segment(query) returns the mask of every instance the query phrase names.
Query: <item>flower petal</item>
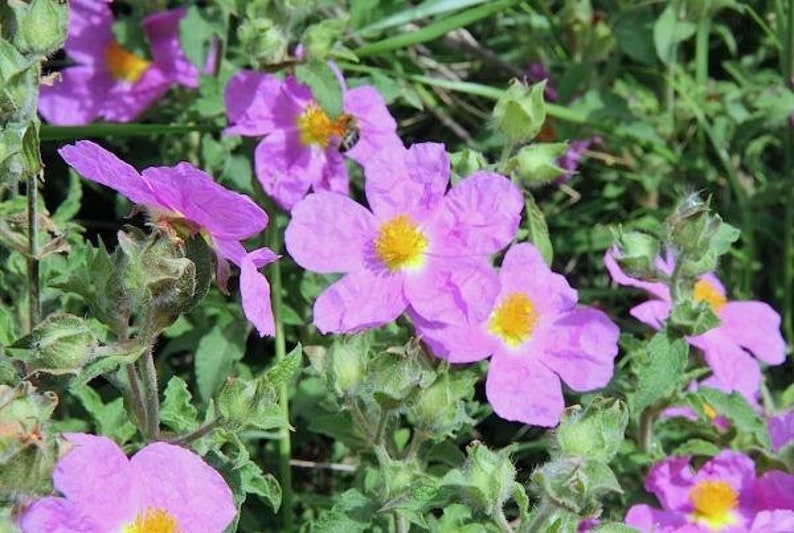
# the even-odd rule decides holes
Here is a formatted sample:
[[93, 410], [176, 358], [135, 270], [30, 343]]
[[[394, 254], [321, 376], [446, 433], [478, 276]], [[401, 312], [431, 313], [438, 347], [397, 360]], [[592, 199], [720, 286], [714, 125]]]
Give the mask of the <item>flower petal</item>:
[[64, 48], [69, 57], [81, 64], [88, 65], [96, 64], [104, 66], [104, 58], [105, 50], [110, 42], [114, 41], [112, 30], [113, 18], [108, 2], [93, 0], [70, 0], [69, 5], [70, 10], [68, 28], [68, 35]]
[[756, 508], [760, 510], [764, 510], [785, 509], [794, 511], [794, 475], [775, 470], [766, 472], [755, 481], [755, 500]]
[[148, 68], [140, 79], [134, 85], [122, 81], [114, 84], [109, 91], [99, 103], [99, 115], [109, 122], [130, 122], [134, 120], [155, 103], [161, 99], [168, 90], [171, 83], [166, 75], [156, 66], [152, 65]]
[[554, 273], [545, 262], [537, 249], [529, 243], [514, 244], [507, 252], [502, 263], [500, 274], [501, 289], [500, 297], [517, 292], [523, 292], [530, 298], [540, 316], [550, 316], [573, 309], [576, 304], [578, 296], [575, 290], [571, 288], [564, 276]]
[[179, 28], [180, 22], [185, 16], [186, 8], [177, 8], [170, 10], [154, 13], [144, 18], [143, 25], [150, 47], [153, 60], [162, 71], [171, 79], [182, 85], [194, 89], [198, 87], [198, 70], [186, 57], [179, 43]]
[[44, 119], [51, 124], [60, 125], [81, 125], [88, 124], [97, 118], [99, 111], [97, 103], [99, 99], [97, 94], [105, 94], [113, 84], [112, 79], [106, 73], [98, 71], [94, 67], [80, 66], [65, 68], [60, 73], [60, 79], [55, 79], [51, 85], [41, 85], [38, 104], [38, 110]]
[[766, 303], [753, 301], [735, 301], [727, 303], [720, 313], [720, 318], [722, 322], [720, 329], [724, 335], [748, 350], [761, 360], [774, 365], [783, 363], [786, 356], [786, 345], [780, 331], [781, 318], [779, 314]]
[[682, 514], [656, 509], [645, 504], [639, 504], [631, 507], [625, 517], [624, 523], [644, 532], [663, 533], [684, 533], [678, 528], [687, 524], [686, 518]]
[[469, 363], [487, 358], [494, 352], [496, 345], [494, 339], [483, 332], [481, 326], [475, 324], [451, 325], [431, 322], [423, 318], [409, 307], [408, 313], [415, 326], [417, 335], [431, 350], [435, 356], [446, 360], [452, 363]]
[[671, 306], [669, 302], [664, 300], [649, 300], [638, 305], [630, 309], [629, 313], [643, 323], [657, 330], [662, 328], [670, 314]]
[[755, 488], [755, 465], [752, 459], [741, 453], [730, 450], [724, 450], [710, 460], [703, 464], [693, 478], [693, 482], [697, 483], [703, 480], [710, 480], [714, 479], [727, 482], [734, 488], [739, 496], [740, 506], [746, 506], [753, 505], [753, 492]]
[[694, 475], [689, 464], [691, 458], [674, 456], [663, 460], [653, 465], [645, 479], [645, 489], [655, 495], [665, 510], [680, 512], [687, 512], [691, 510], [691, 504], [688, 497], [689, 491], [694, 484]]
[[537, 349], [542, 351], [541, 361], [560, 376], [565, 383], [576, 391], [590, 391], [604, 386], [611, 380], [614, 370], [614, 360], [618, 352], [617, 342], [620, 332], [618, 327], [603, 312], [587, 307], [580, 307], [558, 318], [552, 326], [548, 327], [545, 346], [534, 345]]
[[396, 132], [397, 124], [389, 112], [384, 99], [373, 86], [361, 86], [344, 92], [343, 100], [344, 111], [354, 117], [358, 124], [360, 131], [360, 138], [352, 148], [345, 153], [359, 164], [365, 165], [369, 159], [381, 150], [393, 148], [399, 149], [403, 148], [403, 144]]
[[90, 141], [79, 141], [73, 145], [66, 145], [60, 149], [59, 153], [66, 162], [85, 178], [112, 188], [125, 196], [135, 203], [155, 207], [169, 209], [160, 202], [151, 186], [133, 167], [121, 160], [112, 153]]
[[305, 269], [318, 273], [351, 272], [365, 268], [366, 258], [371, 252], [376, 230], [374, 217], [365, 208], [348, 197], [328, 192], [319, 192], [306, 197], [294, 207], [291, 213], [292, 218], [285, 231], [285, 243], [290, 256]]
[[26, 509], [20, 520], [20, 526], [23, 533], [92, 533], [104, 530], [101, 525], [95, 523], [88, 517], [82, 514], [74, 504], [65, 498], [53, 497], [47, 497], [36, 501]]
[[323, 168], [319, 153], [311, 147], [303, 147], [284, 131], [279, 130], [265, 137], [257, 146], [255, 152], [255, 166], [256, 174], [266, 193], [274, 199], [279, 206], [286, 210], [290, 210], [296, 203], [304, 197], [314, 183], [322, 179]]
[[491, 360], [486, 381], [486, 395], [496, 414], [506, 420], [547, 427], [552, 427], [558, 425], [564, 406], [564, 402], [559, 378], [536, 358], [529, 354], [512, 354], [496, 353]]
[[[617, 249], [613, 247], [605, 253], [604, 258], [605, 265], [612, 278], [617, 284], [621, 285], [634, 287], [642, 289], [659, 298], [666, 301], [671, 301], [669, 289], [665, 284], [657, 282], [647, 282], [628, 276], [622, 269], [614, 258], [620, 255]], [[664, 262], [660, 260], [656, 263], [661, 265]]]
[[140, 484], [146, 488], [143, 502], [144, 508], [162, 508], [175, 517], [181, 531], [223, 531], [232, 521], [236, 514], [232, 493], [222, 476], [211, 467], [198, 455], [181, 447], [161, 442], [157, 442], [144, 447], [129, 461], [137, 475]]
[[755, 397], [759, 390], [761, 376], [759, 366], [755, 359], [728, 338], [721, 334], [721, 328], [717, 328], [696, 337], [687, 337], [689, 344], [702, 349], [707, 363], [721, 383], [731, 391], [735, 390], [741, 393], [748, 401], [753, 402]]
[[281, 93], [283, 82], [274, 75], [244, 70], [234, 75], [228, 82], [225, 92], [225, 99], [227, 115], [232, 126], [226, 129], [224, 133], [252, 136], [258, 136], [270, 133], [276, 129], [274, 115], [275, 103]]
[[402, 277], [377, 275], [365, 271], [359, 271], [347, 275], [327, 288], [317, 299], [314, 306], [314, 323], [322, 333], [353, 333], [381, 326], [395, 320], [408, 306], [402, 290]]
[[[267, 279], [258, 270], [250, 254], [243, 257], [241, 264], [240, 289], [242, 300], [242, 306], [245, 314], [249, 321], [255, 326], [261, 337], [275, 335], [275, 324], [271, 304], [271, 297], [270, 286]], [[277, 256], [273, 255], [274, 261]]]

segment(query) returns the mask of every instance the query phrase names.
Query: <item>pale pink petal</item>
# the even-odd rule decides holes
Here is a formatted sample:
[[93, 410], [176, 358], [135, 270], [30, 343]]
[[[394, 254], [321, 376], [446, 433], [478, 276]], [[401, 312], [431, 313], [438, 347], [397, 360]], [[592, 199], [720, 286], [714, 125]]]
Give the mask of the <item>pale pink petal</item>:
[[494, 269], [486, 262], [459, 260], [453, 262], [433, 261], [420, 273], [412, 273], [406, 276], [405, 292], [408, 300], [413, 309], [426, 320], [450, 324], [479, 323], [486, 319], [492, 308], [499, 289], [499, 278]]
[[266, 193], [274, 199], [278, 205], [286, 210], [290, 210], [296, 203], [306, 195], [312, 185], [321, 179], [322, 171], [322, 164], [316, 160], [318, 156], [314, 155], [311, 147], [301, 147], [292, 136], [282, 131], [277, 131], [265, 137], [258, 145], [255, 151], [255, 166], [256, 174]]
[[74, 504], [78, 511], [96, 524], [103, 526], [108, 531], [115, 530], [135, 516], [139, 496], [135, 483], [134, 473], [125, 454], [117, 444], [107, 437], [75, 433], [64, 435], [73, 447], [58, 463], [53, 473], [53, 480], [55, 488]]
[[625, 524], [635, 528], [642, 532], [665, 533], [682, 533], [679, 528], [687, 524], [685, 516], [681, 514], [657, 509], [645, 504], [639, 504], [631, 507], [625, 517]]
[[58, 151], [62, 158], [80, 174], [87, 179], [112, 188], [125, 196], [135, 203], [155, 207], [168, 208], [161, 204], [150, 185], [134, 168], [100, 146], [90, 141], [79, 141], [73, 145], [65, 145]]
[[759, 389], [761, 376], [758, 362], [740, 347], [724, 336], [718, 328], [696, 337], [689, 337], [687, 342], [703, 351], [707, 363], [721, 383], [731, 390], [735, 390], [741, 393], [749, 402], [753, 400]]
[[104, 95], [114, 83], [107, 73], [88, 66], [76, 66], [60, 70], [60, 78], [55, 78], [51, 85], [41, 85], [38, 104], [38, 110], [44, 119], [51, 124], [68, 126], [89, 124], [97, 118], [99, 112], [97, 92]]
[[349, 180], [347, 168], [344, 157], [335, 147], [329, 145], [324, 152], [321, 171], [319, 180], [313, 183], [313, 189], [316, 191], [327, 191], [345, 195], [349, 195]]
[[469, 255], [478, 254], [487, 255], [495, 253], [509, 244], [515, 237], [524, 207], [523, 195], [516, 185], [502, 176], [489, 172], [481, 171], [473, 174], [453, 186], [444, 199], [439, 222], [444, 229], [445, 236], [444, 247], [439, 253], [452, 255], [463, 253]]
[[64, 48], [69, 57], [81, 64], [88, 65], [98, 64], [104, 66], [104, 55], [106, 47], [115, 40], [112, 32], [113, 18], [111, 10], [107, 2], [96, 0], [72, 0], [68, 3], [70, 9], [68, 35]]
[[469, 363], [487, 358], [494, 352], [497, 346], [497, 341], [492, 337], [484, 333], [481, 326], [477, 324], [472, 325], [468, 324], [457, 326], [435, 323], [426, 320], [409, 308], [408, 313], [415, 326], [417, 335], [431, 350], [434, 356], [447, 360], [451, 363]]
[[270, 286], [265, 276], [260, 273], [251, 257], [245, 255], [241, 262], [240, 290], [242, 299], [242, 307], [247, 318], [256, 328], [260, 336], [273, 336], [275, 332], [275, 324], [271, 304]]
[[373, 86], [361, 86], [344, 92], [343, 103], [344, 111], [354, 117], [360, 130], [360, 137], [357, 143], [345, 153], [359, 164], [366, 165], [369, 159], [382, 150], [392, 148], [403, 148], [402, 142], [396, 132], [397, 124], [389, 112], [385, 102], [380, 94]]
[[164, 509], [176, 518], [181, 531], [196, 531], [221, 532], [231, 523], [236, 514], [232, 493], [224, 479], [198, 455], [181, 447], [161, 442], [156, 442], [145, 447], [132, 457], [130, 464], [146, 493], [142, 501], [145, 509], [159, 508]]
[[365, 271], [359, 271], [347, 275], [327, 288], [317, 299], [314, 306], [314, 323], [322, 333], [353, 333], [382, 326], [396, 319], [408, 307], [403, 292], [402, 278], [398, 276], [378, 275]]
[[673, 456], [663, 460], [653, 465], [645, 479], [645, 489], [654, 494], [666, 510], [680, 512], [687, 512], [692, 509], [689, 497], [689, 492], [694, 483], [694, 474], [689, 464], [690, 458]]
[[753, 301], [735, 301], [727, 303], [720, 313], [722, 324], [720, 330], [722, 334], [748, 350], [761, 360], [774, 365], [783, 363], [786, 356], [786, 345], [780, 331], [781, 318], [777, 312], [765, 303]]
[[309, 195], [296, 205], [291, 212], [292, 217], [285, 231], [285, 241], [288, 252], [299, 265], [308, 270], [321, 273], [349, 272], [363, 269], [366, 264], [367, 256], [372, 254], [372, 245], [376, 232], [376, 225], [372, 214], [359, 204], [348, 197], [328, 192], [321, 192]]
[[67, 499], [55, 497], [47, 497], [36, 501], [26, 509], [20, 519], [20, 526], [23, 533], [100, 533], [104, 529], [81, 513], [77, 507]]
[[282, 89], [283, 82], [274, 75], [244, 70], [234, 75], [227, 84], [225, 93], [226, 111], [231, 125], [224, 133], [254, 136], [264, 135], [270, 133], [276, 129], [274, 114], [277, 100], [280, 96]]
[[771, 441], [773, 451], [777, 452], [786, 445], [794, 440], [794, 408], [788, 411], [776, 416], [771, 417], [768, 421], [768, 429]]
[[794, 533], [794, 510], [776, 510], [772, 511], [761, 511], [755, 517], [751, 525], [749, 533], [768, 533], [772, 532], [781, 533]]
[[507, 295], [518, 292], [526, 294], [532, 302], [537, 312], [542, 316], [551, 316], [561, 312], [570, 310], [575, 306], [578, 298], [575, 290], [571, 288], [564, 276], [552, 272], [536, 248], [528, 243], [514, 245], [508, 250], [503, 261], [500, 274], [501, 289], [500, 300]]
[[179, 8], [151, 14], [144, 18], [143, 25], [150, 47], [153, 61], [171, 80], [190, 88], [198, 88], [198, 70], [186, 57], [179, 43], [179, 26], [186, 13], [186, 8]]
[[486, 381], [486, 395], [496, 414], [506, 420], [547, 427], [552, 427], [557, 425], [565, 405], [558, 376], [547, 368], [532, 354], [506, 354], [502, 352], [494, 355], [491, 359]]
[[169, 207], [206, 230], [214, 238], [225, 240], [239, 240], [252, 237], [264, 229], [269, 219], [263, 210], [245, 195], [229, 190], [214, 182], [211, 176], [187, 163], [183, 162], [173, 167], [149, 167], [141, 173], [151, 184], [161, 203]]
[[629, 313], [643, 323], [655, 329], [661, 329], [664, 324], [667, 320], [669, 316], [671, 306], [669, 302], [664, 300], [649, 300], [638, 305], [630, 309]]
[[780, 471], [774, 470], [765, 473], [756, 480], [755, 489], [755, 500], [756, 508], [760, 510], [764, 510], [785, 509], [794, 511], [794, 475]]
[[559, 375], [566, 384], [576, 391], [588, 391], [603, 387], [610, 381], [614, 371], [614, 360], [618, 352], [617, 342], [620, 332], [618, 327], [602, 312], [592, 308], [580, 307], [560, 317], [549, 327], [543, 344], [536, 343], [533, 348], [542, 352], [540, 359], [544, 364]]
[[639, 288], [645, 290], [658, 298], [667, 301], [671, 301], [669, 289], [664, 283], [643, 281], [629, 276], [624, 272], [615, 259], [615, 256], [619, 256], [617, 249], [613, 247], [604, 254], [604, 263], [612, 278], [617, 284]]
[[420, 143], [412, 146], [408, 149], [395, 148], [383, 149], [364, 164], [366, 178], [365, 183], [366, 196], [370, 207], [378, 218], [384, 221], [403, 214], [411, 216], [416, 222], [420, 222], [440, 206], [449, 180], [449, 162], [444, 145], [436, 143]]

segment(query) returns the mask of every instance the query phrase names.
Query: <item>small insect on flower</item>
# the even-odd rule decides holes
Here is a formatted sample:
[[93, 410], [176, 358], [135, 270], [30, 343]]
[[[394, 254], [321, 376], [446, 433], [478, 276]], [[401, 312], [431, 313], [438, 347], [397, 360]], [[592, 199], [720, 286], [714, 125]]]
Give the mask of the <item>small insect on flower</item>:
[[352, 149], [360, 139], [360, 129], [355, 117], [349, 114], [342, 114], [337, 121], [343, 133], [342, 134], [339, 146], [339, 152], [344, 153]]

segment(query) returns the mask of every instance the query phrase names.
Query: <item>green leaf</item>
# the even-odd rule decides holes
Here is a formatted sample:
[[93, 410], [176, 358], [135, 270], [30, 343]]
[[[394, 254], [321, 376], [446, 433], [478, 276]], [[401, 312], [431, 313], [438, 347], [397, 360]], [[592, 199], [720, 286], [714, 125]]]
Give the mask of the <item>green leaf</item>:
[[206, 63], [210, 40], [214, 35], [219, 33], [215, 24], [211, 22], [205, 17], [206, 9], [202, 9], [195, 5], [191, 5], [187, 10], [185, 17], [180, 21], [179, 28], [179, 37], [180, 45], [186, 57], [199, 69], [203, 69]]
[[657, 54], [664, 64], [668, 64], [673, 61], [675, 51], [679, 43], [689, 38], [694, 35], [696, 28], [694, 23], [684, 20], [679, 19], [677, 11], [681, 8], [681, 3], [672, 1], [668, 3], [664, 10], [653, 26], [653, 39]]
[[718, 454], [722, 451], [722, 448], [709, 441], [695, 438], [696, 439], [689, 439], [681, 445], [677, 447], [673, 453], [675, 455], [696, 455], [712, 457]]
[[528, 240], [538, 249], [547, 265], [551, 265], [553, 260], [553, 248], [550, 240], [548, 228], [545, 217], [543, 213], [535, 201], [533, 196], [527, 193], [526, 196], [525, 206], [527, 217]]
[[638, 380], [636, 392], [632, 396], [632, 407], [635, 414], [639, 413], [659, 399], [671, 395], [678, 386], [680, 377], [687, 364], [689, 349], [685, 340], [681, 338], [673, 338], [666, 329], [659, 332], [650, 340], [643, 355], [632, 358], [632, 367], [637, 375]]
[[737, 392], [727, 393], [707, 387], [701, 387], [698, 392], [705, 402], [713, 408], [718, 414], [726, 417], [731, 420], [738, 432], [753, 435], [759, 443], [768, 450], [771, 445], [765, 421], [749, 404], [743, 396]]
[[307, 63], [298, 65], [295, 69], [295, 74], [298, 80], [311, 88], [313, 97], [317, 103], [328, 116], [333, 119], [339, 116], [342, 111], [342, 89], [336, 76], [332, 68], [325, 61], [319, 60], [311, 60]]
[[119, 397], [107, 404], [103, 403], [98, 393], [90, 387], [85, 385], [69, 387], [71, 394], [76, 397], [95, 422], [97, 433], [108, 437], [120, 444], [127, 442], [137, 431], [124, 407], [123, 399]]
[[271, 386], [278, 387], [288, 383], [298, 375], [302, 367], [302, 356], [303, 350], [300, 342], [281, 360], [276, 362], [273, 366], [266, 371], [264, 378]]
[[260, 467], [252, 461], [247, 461], [238, 469], [241, 476], [242, 487], [245, 492], [255, 494], [264, 499], [272, 508], [274, 513], [278, 513], [282, 500], [282, 490], [278, 482], [274, 476], [268, 473], [263, 473]]
[[195, 429], [198, 427], [198, 412], [191, 402], [192, 396], [188, 389], [187, 383], [178, 376], [173, 376], [169, 381], [164, 392], [164, 400], [161, 406], [160, 416], [162, 423], [166, 425], [178, 433], [186, 433]]
[[206, 402], [216, 393], [225, 380], [230, 374], [235, 362], [241, 360], [245, 351], [245, 329], [243, 325], [232, 324], [224, 328], [217, 325], [206, 335], [202, 338], [196, 350], [195, 361], [196, 380], [200, 397]]
[[62, 224], [69, 221], [77, 215], [81, 207], [81, 202], [83, 195], [82, 182], [76, 172], [70, 169], [69, 176], [69, 184], [66, 198], [61, 202], [52, 217], [55, 222]]

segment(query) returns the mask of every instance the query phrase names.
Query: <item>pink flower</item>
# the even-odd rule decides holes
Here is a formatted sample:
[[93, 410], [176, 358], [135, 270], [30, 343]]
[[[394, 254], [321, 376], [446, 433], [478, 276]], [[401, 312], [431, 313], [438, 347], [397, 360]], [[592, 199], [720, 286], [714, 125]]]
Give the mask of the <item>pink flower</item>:
[[560, 379], [577, 391], [588, 391], [603, 387], [611, 378], [618, 349], [617, 342], [619, 330], [605, 314], [593, 308], [577, 305], [577, 292], [568, 285], [564, 277], [551, 271], [535, 247], [527, 243], [511, 246], [506, 254], [498, 276], [500, 288], [495, 298], [473, 300], [470, 323], [454, 325], [437, 324], [423, 317], [413, 316], [418, 333], [436, 355], [454, 363], [466, 363], [492, 356], [486, 382], [486, 395], [496, 414], [508, 420], [543, 426], [553, 426], [558, 423], [564, 404]]
[[771, 441], [773, 451], [778, 452], [785, 446], [794, 441], [794, 408], [785, 412], [769, 418], [767, 425]]
[[264, 211], [247, 197], [216, 184], [209, 175], [187, 163], [180, 163], [174, 167], [149, 167], [140, 174], [132, 167], [101, 147], [89, 141], [80, 141], [75, 144], [62, 147], [59, 152], [65, 161], [86, 178], [114, 189], [136, 203], [148, 208], [153, 223], [164, 226], [171, 232], [199, 233], [215, 251], [217, 258], [217, 282], [224, 291], [229, 273], [228, 260], [241, 268], [241, 289], [243, 308], [248, 318], [256, 327], [261, 335], [273, 335], [275, 328], [270, 303], [270, 291], [268, 281], [256, 270], [278, 258], [267, 247], [247, 253], [240, 241], [256, 235], [266, 227], [268, 218]]
[[23, 532], [36, 533], [74, 532], [103, 533], [110, 531], [188, 531], [221, 532], [235, 519], [236, 511], [231, 491], [223, 478], [198, 455], [181, 447], [160, 442], [149, 444], [128, 459], [120, 447], [107, 437], [73, 433], [65, 435], [72, 448], [58, 463], [53, 473], [54, 487], [64, 496], [51, 496], [36, 501], [21, 515], [20, 524]]
[[645, 504], [634, 505], [627, 513], [625, 523], [643, 531], [663, 533], [686, 532], [760, 533], [794, 531], [790, 528], [794, 523], [794, 476], [777, 471], [770, 471], [756, 479], [754, 462], [742, 453], [726, 450], [707, 462], [696, 472], [690, 468], [690, 457], [674, 457], [666, 459], [654, 465], [645, 480], [645, 489], [655, 494], [663, 509], [657, 509]]
[[512, 241], [519, 223], [523, 202], [520, 190], [504, 177], [488, 172], [478, 172], [464, 179], [447, 191], [450, 167], [443, 145], [423, 142], [408, 149], [384, 150], [367, 165], [365, 189], [371, 211], [346, 196], [325, 191], [311, 194], [295, 205], [285, 236], [287, 250], [299, 265], [313, 272], [346, 274], [321, 294], [314, 305], [314, 322], [322, 332], [352, 332], [380, 326], [396, 319], [409, 305], [419, 314], [429, 319], [446, 322], [467, 321], [468, 295], [495, 292], [495, 284], [483, 273], [490, 270], [488, 257]]
[[69, 30], [65, 48], [67, 54], [78, 64], [61, 71], [62, 80], [41, 87], [38, 107], [41, 114], [49, 123], [61, 125], [76, 125], [87, 124], [99, 118], [112, 122], [128, 122], [133, 120], [164, 95], [173, 82], [194, 88], [198, 85], [198, 70], [186, 59], [178, 43], [178, 23], [187, 11], [181, 8], [150, 15], [144, 19], [143, 25], [154, 58], [150, 61], [136, 55], [120, 46], [112, 33], [113, 17], [107, 2], [100, 0], [71, 0]]
[[[768, 364], [777, 365], [785, 361], [785, 343], [780, 332], [781, 317], [766, 303], [755, 301], [728, 301], [725, 289], [717, 277], [712, 274], [700, 276], [693, 289], [694, 301], [707, 303], [720, 320], [721, 324], [701, 335], [686, 337], [689, 344], [703, 351], [705, 360], [724, 390], [740, 392], [750, 403], [754, 402], [760, 383], [760, 368], [751, 355]], [[656, 329], [660, 329], [670, 314], [672, 303], [669, 288], [663, 283], [641, 281], [626, 275], [617, 264], [614, 256], [617, 252], [611, 250], [605, 256], [604, 261], [614, 281], [619, 284], [640, 288], [652, 294], [655, 298], [631, 308], [630, 314], [642, 322]], [[673, 267], [672, 262], [662, 263], [662, 271], [669, 275]]]
[[[282, 208], [289, 210], [311, 189], [318, 191], [322, 190], [348, 194], [348, 176], [344, 158], [345, 154], [362, 165], [379, 150], [403, 146], [396, 132], [396, 123], [389, 113], [384, 100], [372, 86], [363, 86], [352, 89], [343, 88], [343, 114], [336, 118], [330, 118], [318, 105], [308, 87], [299, 83], [294, 76], [289, 76], [283, 81], [273, 75], [241, 70], [232, 78], [226, 88], [227, 112], [231, 125], [225, 133], [252, 136], [265, 136], [256, 148], [255, 155], [256, 174], [264, 189]], [[345, 151], [342, 144], [346, 137], [352, 142], [357, 136], [358, 140]]]

